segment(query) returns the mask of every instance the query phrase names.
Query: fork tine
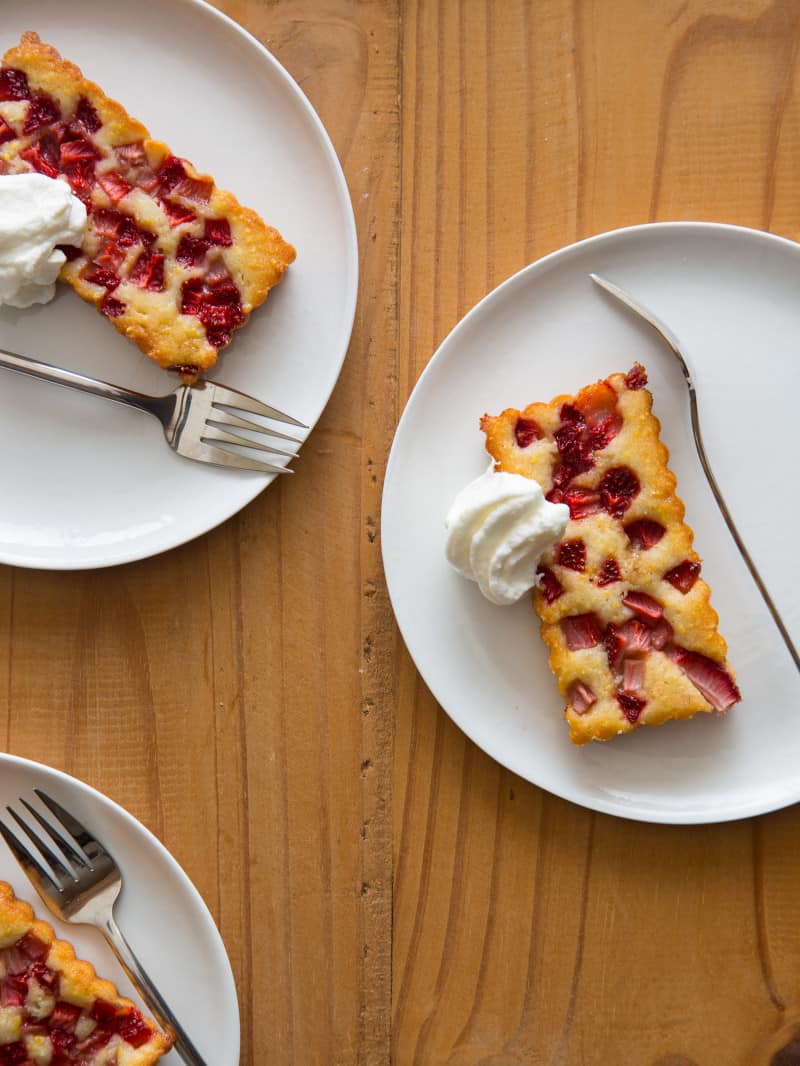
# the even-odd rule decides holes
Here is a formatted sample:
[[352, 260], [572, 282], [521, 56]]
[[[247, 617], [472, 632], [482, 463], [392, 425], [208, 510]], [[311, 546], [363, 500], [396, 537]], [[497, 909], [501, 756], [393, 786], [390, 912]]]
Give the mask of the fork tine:
[[88, 864], [86, 858], [76, 850], [72, 843], [61, 834], [33, 807], [24, 799], [24, 798], [20, 798], [20, 802], [63, 853], [71, 863], [79, 867], [88, 868]]
[[66, 867], [62, 861], [28, 824], [19, 816], [13, 808], [7, 807], [8, 812], [20, 828], [39, 851], [50, 869], [50, 879], [54, 881], [61, 892], [66, 881], [76, 881], [74, 873]]
[[73, 815], [47, 794], [38, 788], [34, 788], [34, 793], [50, 811], [73, 838], [91, 862], [100, 857], [110, 858], [106, 849]]
[[263, 473], [286, 474], [294, 473], [290, 468], [277, 466], [252, 459], [246, 456], [230, 452], [225, 449], [206, 444], [202, 455], [195, 456], [198, 460], [229, 467], [259, 471]]
[[305, 424], [294, 418], [235, 389], [214, 383], [213, 387], [214, 391], [212, 399], [212, 403], [217, 403], [247, 411], [302, 428], [308, 428]]
[[265, 444], [239, 435], [230, 433], [215, 426], [206, 425], [200, 440], [244, 446], [259, 451], [263, 451], [292, 458], [296, 458], [296, 453], [275, 447], [269, 444]]
[[0, 833], [14, 856], [25, 873], [35, 884], [39, 881], [56, 892], [62, 891], [54, 881], [50, 873], [46, 872], [37, 860], [17, 838], [13, 832], [0, 819]]
[[224, 409], [215, 409], [213, 407], [207, 421], [234, 427], [247, 429], [299, 444], [304, 443], [301, 439], [281, 432], [274, 429], [237, 416]]

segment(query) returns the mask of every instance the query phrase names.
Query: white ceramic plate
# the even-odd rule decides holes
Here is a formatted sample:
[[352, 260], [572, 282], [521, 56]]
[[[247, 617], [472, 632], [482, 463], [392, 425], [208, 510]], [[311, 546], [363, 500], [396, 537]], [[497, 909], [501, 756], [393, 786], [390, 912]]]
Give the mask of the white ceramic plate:
[[[385, 482], [382, 525], [383, 555], [392, 603], [409, 651], [435, 697], [460, 727], [484, 750], [522, 777], [589, 808], [642, 820], [680, 823], [722, 821], [775, 809], [800, 799], [800, 683], [797, 672], [741, 561], [699, 469], [691, 437], [686, 390], [677, 363], [652, 331], [591, 284], [591, 270], [629, 290], [676, 331], [695, 370], [706, 447], [726, 500], [797, 645], [800, 641], [800, 591], [798, 587], [797, 398], [800, 393], [800, 246], [760, 232], [716, 224], [664, 223], [619, 230], [565, 248], [522, 270], [483, 300], [449, 335], [419, 380], [398, 427]], [[448, 567], [444, 558], [444, 516], [456, 492], [487, 467], [478, 417], [572, 391], [614, 371], [625, 370], [637, 359], [644, 362], [690, 524], [744, 698], [725, 718], [706, 715], [581, 748], [571, 746], [533, 611], [528, 602], [497, 609]]]
[[[251, 36], [225, 16], [198, 0], [137, 0], [136, 4], [95, 0], [30, 0], [5, 6], [0, 31], [0, 55], [29, 28], [63, 52], [163, 140], [259, 212], [297, 247], [298, 256], [285, 278], [224, 353], [212, 377], [257, 396], [313, 427], [333, 390], [349, 343], [357, 288], [357, 252], [354, 219], [344, 178], [327, 135], [304, 95], [276, 60]], [[179, 458], [167, 448], [157, 422], [133, 410], [3, 372], [0, 383], [0, 562], [32, 567], [68, 569], [106, 566], [145, 557], [183, 543], [215, 526], [252, 500], [271, 480], [257, 473], [217, 469]], [[147, 392], [166, 392], [176, 384], [65, 286], [47, 307], [24, 311], [0, 310], [0, 346]]]
[[[12, 803], [23, 814], [17, 801], [21, 795], [40, 807], [31, 790], [40, 787], [69, 810], [109, 848], [123, 871], [124, 885], [117, 907], [118, 924], [142, 963], [207, 1062], [220, 1066], [238, 1066], [240, 1037], [238, 1007], [233, 976], [223, 943], [205, 904], [180, 867], [156, 838], [126, 811], [84, 783], [46, 766], [0, 753], [0, 812]], [[72, 941], [78, 953], [149, 1014], [99, 932], [92, 928], [57, 922], [47, 911], [6, 846], [0, 838], [0, 879], [10, 882], [17, 896], [28, 901], [42, 918], [52, 923], [58, 935]], [[176, 1066], [182, 1060], [173, 1051], [162, 1060], [165, 1066]]]

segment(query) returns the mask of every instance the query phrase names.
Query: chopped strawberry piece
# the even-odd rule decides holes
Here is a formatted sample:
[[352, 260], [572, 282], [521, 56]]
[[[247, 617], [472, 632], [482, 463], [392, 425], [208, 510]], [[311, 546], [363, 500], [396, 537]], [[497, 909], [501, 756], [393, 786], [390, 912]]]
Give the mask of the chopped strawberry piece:
[[579, 520], [601, 510], [601, 503], [599, 494], [592, 489], [571, 485], [560, 494], [560, 499], [554, 502], [563, 502], [569, 506], [571, 519]]
[[640, 490], [640, 483], [634, 472], [626, 465], [609, 469], [604, 475], [599, 485], [601, 500], [606, 511], [614, 517], [621, 517], [629, 507]]
[[725, 669], [708, 657], [676, 645], [669, 645], [664, 648], [664, 653], [681, 669], [717, 712], [723, 712], [741, 699], [739, 689]]
[[662, 617], [650, 630], [650, 638], [652, 646], [660, 651], [673, 636], [673, 628], [666, 619]]
[[187, 176], [178, 185], [174, 187], [172, 191], [174, 195], [178, 195], [196, 202], [206, 203], [209, 199], [214, 187], [213, 182], [209, 180], [192, 178]]
[[77, 1049], [82, 1056], [90, 1057], [105, 1048], [109, 1043], [114, 1034], [111, 1030], [98, 1028], [91, 1033], [89, 1037], [80, 1042]]
[[26, 73], [16, 68], [1, 68], [0, 73], [0, 101], [22, 100], [31, 99], [31, 94]]
[[71, 262], [78, 258], [83, 254], [82, 249], [69, 245], [57, 245], [56, 248], [64, 254], [67, 262]]
[[7, 1007], [22, 1006], [26, 1002], [28, 987], [28, 979], [25, 973], [9, 974], [0, 981], [0, 1006]]
[[219, 328], [227, 330], [240, 323], [243, 317], [239, 309], [229, 305], [215, 303], [206, 297], [203, 302], [199, 314], [199, 318], [207, 328]]
[[613, 671], [617, 670], [622, 660], [622, 654], [626, 645], [626, 641], [621, 629], [612, 623], [609, 623], [603, 636], [603, 641], [606, 651], [609, 664], [609, 668]]
[[95, 183], [95, 162], [89, 159], [65, 165], [63, 171], [74, 193], [84, 201], [88, 200], [91, 190]]
[[79, 1006], [62, 1001], [56, 1003], [50, 1017], [50, 1023], [53, 1027], [70, 1030], [72, 1030], [80, 1017], [82, 1012]]
[[113, 203], [116, 204], [130, 192], [131, 188], [130, 184], [115, 170], [111, 170], [97, 176], [97, 182], [106, 193]]
[[664, 579], [670, 583], [684, 595], [688, 593], [694, 585], [701, 571], [701, 565], [699, 561], [685, 560], [664, 574]]
[[43, 93], [35, 95], [31, 98], [23, 128], [23, 133], [28, 134], [32, 133], [44, 126], [50, 125], [58, 120], [61, 116], [60, 110], [55, 100], [49, 95]]
[[621, 575], [618, 563], [615, 559], [610, 558], [605, 560], [602, 566], [596, 582], [599, 587], [604, 587], [621, 580]]
[[182, 160], [174, 156], [167, 156], [157, 170], [158, 184], [161, 193], [169, 193], [183, 180], [187, 177], [186, 171]]
[[581, 434], [581, 424], [574, 422], [566, 422], [561, 425], [554, 435], [554, 438], [558, 451], [563, 455], [580, 446]]
[[582, 539], [575, 539], [561, 542], [556, 551], [556, 561], [563, 567], [579, 572], [584, 572], [586, 563], [586, 546]]
[[597, 698], [591, 688], [586, 684], [579, 680], [575, 680], [571, 685], [568, 692], [568, 697], [571, 708], [579, 715], [585, 714], [597, 700]]
[[192, 278], [185, 282], [182, 287], [181, 294], [181, 313], [191, 315], [198, 315], [202, 306], [203, 294], [203, 282], [201, 278]]
[[665, 528], [658, 522], [648, 519], [640, 519], [625, 525], [625, 531], [633, 547], [646, 550], [658, 543], [666, 532]]
[[650, 629], [642, 622], [635, 618], [627, 621], [623, 626], [621, 631], [623, 636], [626, 655], [634, 655], [645, 652], [650, 648], [652, 637]]
[[553, 474], [553, 485], [558, 488], [566, 486], [572, 479], [580, 474], [592, 469], [594, 462], [587, 446], [579, 444], [572, 448], [556, 468]]
[[[231, 246], [233, 242], [231, 233], [230, 224], [227, 219], [211, 218], [206, 219], [204, 235], [209, 244], [217, 246], [226, 247]], [[517, 426], [521, 420], [522, 422], [531, 420], [518, 419]], [[537, 431], [541, 436], [540, 432], [536, 426]], [[535, 423], [531, 422], [534, 427]]]
[[89, 263], [80, 276], [87, 282], [106, 288], [109, 292], [114, 290], [120, 283], [120, 277], [116, 272], [105, 267], [97, 265], [96, 263]]
[[29, 969], [28, 973], [31, 978], [35, 979], [38, 983], [52, 992], [58, 987], [60, 979], [58, 973], [50, 969], [43, 961], [40, 960], [33, 963]]
[[96, 233], [109, 237], [116, 237], [119, 231], [119, 227], [122, 219], [124, 217], [122, 213], [111, 209], [100, 208], [93, 211], [91, 216], [92, 220], [92, 225]]
[[99, 1024], [105, 1027], [111, 1026], [116, 1020], [120, 1010], [113, 1004], [104, 1000], [96, 999], [89, 1010], [90, 1017]]
[[37, 172], [53, 178], [57, 177], [59, 173], [59, 150], [57, 145], [50, 137], [44, 136], [20, 152], [20, 157], [24, 160]]
[[144, 1021], [138, 1011], [133, 1010], [124, 1019], [117, 1029], [119, 1036], [134, 1048], [137, 1048], [148, 1042], [152, 1034], [151, 1030]]
[[163, 210], [169, 222], [171, 227], [174, 227], [195, 220], [197, 216], [192, 210], [174, 201], [163, 199], [160, 201]]
[[33, 1066], [32, 1062], [28, 1056], [27, 1051], [23, 1043], [17, 1041], [0, 1046], [0, 1066]]
[[599, 619], [593, 612], [571, 616], [560, 619], [560, 624], [568, 649], [572, 651], [586, 649], [596, 646], [602, 638], [602, 627]]
[[176, 253], [177, 262], [184, 267], [191, 268], [196, 266], [205, 258], [209, 245], [207, 239], [194, 237], [188, 234], [184, 234], [181, 238]]
[[628, 389], [635, 390], [643, 388], [647, 383], [647, 375], [644, 367], [637, 362], [628, 373], [625, 378], [625, 382]]
[[232, 280], [224, 261], [221, 256], [217, 256], [211, 264], [205, 276], [205, 280], [207, 285], [216, 289], [223, 284], [228, 285], [232, 284]]
[[125, 310], [125, 306], [123, 302], [106, 293], [99, 306], [99, 311], [108, 317], [116, 318], [123, 314]]
[[622, 418], [616, 414], [609, 414], [590, 428], [589, 441], [591, 447], [595, 452], [604, 449], [618, 434], [622, 426]]
[[51, 946], [31, 932], [28, 932], [17, 942], [16, 947], [27, 955], [31, 960], [38, 961], [47, 957]]
[[164, 255], [147, 250], [142, 252], [130, 272], [129, 280], [141, 288], [159, 292], [164, 290]]
[[75, 122], [79, 123], [88, 133], [95, 133], [101, 128], [101, 122], [98, 113], [92, 104], [87, 98], [82, 96], [78, 102], [74, 118]]
[[514, 435], [518, 448], [526, 448], [535, 441], [541, 439], [542, 433], [537, 423], [533, 420], [522, 417], [518, 417], [514, 429]]
[[571, 423], [581, 428], [585, 425], [585, 420], [583, 414], [573, 405], [564, 403], [560, 410], [560, 418], [563, 423]]
[[637, 658], [625, 658], [623, 665], [623, 676], [622, 687], [626, 692], [635, 693], [641, 692], [644, 682], [644, 660]]
[[551, 569], [540, 565], [537, 570], [537, 574], [539, 579], [538, 586], [541, 590], [546, 602], [550, 605], [561, 596], [564, 590], [562, 586]]
[[623, 604], [632, 610], [636, 614], [646, 621], [651, 621], [656, 622], [662, 617], [663, 609], [661, 605], [652, 597], [644, 593], [637, 590], [630, 590], [623, 598]]
[[646, 700], [635, 695], [622, 691], [617, 693], [617, 700], [627, 720], [632, 724], [636, 723], [642, 711], [646, 705]]
[[111, 271], [118, 272], [120, 266], [125, 258], [126, 253], [118, 244], [112, 241], [106, 241], [99, 252], [95, 255], [94, 262], [97, 266], [102, 267]]
[[158, 187], [159, 181], [157, 173], [149, 167], [143, 167], [138, 174], [136, 181], [136, 185], [151, 195]]
[[137, 230], [137, 237], [145, 247], [149, 247], [156, 241], [156, 234], [145, 228], [139, 227]]
[[88, 160], [94, 160], [100, 158], [100, 153], [90, 142], [83, 138], [78, 138], [71, 140], [62, 142], [60, 149], [60, 160], [62, 167], [72, 164]]
[[146, 163], [147, 160], [142, 140], [133, 143], [116, 147], [115, 151], [118, 161], [123, 168], [138, 167]]
[[17, 135], [9, 124], [0, 116], [0, 144], [16, 139]]
[[232, 330], [224, 325], [220, 325], [206, 324], [206, 335], [209, 344], [218, 350], [229, 344], [232, 338]]

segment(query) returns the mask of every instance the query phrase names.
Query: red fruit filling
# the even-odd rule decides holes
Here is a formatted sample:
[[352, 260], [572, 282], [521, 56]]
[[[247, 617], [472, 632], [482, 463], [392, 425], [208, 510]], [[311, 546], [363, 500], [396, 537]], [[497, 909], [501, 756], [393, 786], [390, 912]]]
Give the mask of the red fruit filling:
[[610, 558], [605, 560], [602, 566], [596, 582], [599, 587], [604, 587], [621, 580], [621, 575], [618, 563], [615, 559]]
[[133, 1047], [136, 1048], [140, 1047], [150, 1039], [151, 1035], [151, 1031], [142, 1018], [138, 1011], [133, 1010], [124, 1018], [117, 1028], [118, 1035]]
[[624, 691], [631, 693], [637, 693], [641, 692], [644, 682], [644, 660], [639, 658], [625, 658], [623, 665], [623, 674], [622, 687]]
[[663, 617], [650, 629], [650, 638], [652, 646], [658, 650], [662, 649], [665, 645], [673, 636], [673, 628]]
[[131, 269], [129, 280], [141, 288], [159, 292], [164, 290], [164, 255], [147, 250], [142, 252]]
[[517, 445], [521, 448], [526, 448], [532, 443], [542, 437], [542, 433], [539, 427], [535, 421], [521, 417], [519, 417], [516, 422], [514, 429], [514, 434]]
[[111, 241], [106, 241], [94, 258], [94, 263], [109, 270], [117, 271], [125, 258], [126, 253], [123, 248]]
[[2, 117], [0, 117], [0, 144], [16, 139], [16, 134], [14, 131]]
[[604, 449], [619, 432], [622, 425], [622, 418], [615, 414], [606, 416], [590, 428], [589, 441], [592, 450], [597, 451]]
[[581, 539], [577, 539], [561, 542], [556, 551], [556, 561], [563, 567], [579, 572], [584, 572], [586, 563], [586, 547], [584, 543]]
[[28, 932], [15, 944], [16, 948], [21, 951], [31, 959], [35, 961], [42, 961], [48, 954], [50, 949], [49, 945], [40, 939], [32, 932]]
[[552, 571], [548, 568], [544, 566], [539, 566], [537, 572], [539, 579], [539, 585], [546, 602], [550, 604], [559, 598], [564, 591], [562, 586]]
[[207, 180], [192, 178], [187, 176], [172, 190], [173, 194], [181, 196], [196, 202], [207, 202], [213, 190], [213, 182]]
[[115, 152], [120, 165], [124, 168], [138, 167], [143, 165], [147, 162], [143, 142], [139, 141], [126, 145], [116, 147]]
[[670, 583], [684, 595], [688, 593], [694, 585], [701, 571], [701, 564], [696, 561], [686, 560], [664, 574], [664, 579]]
[[663, 614], [663, 610], [661, 606], [655, 599], [644, 593], [636, 590], [630, 590], [623, 598], [623, 604], [632, 610], [636, 614], [646, 622], [650, 621], [657, 622]]
[[676, 645], [670, 645], [664, 648], [664, 653], [681, 669], [718, 713], [726, 710], [741, 699], [739, 690], [732, 678], [722, 667], [709, 658], [699, 653], [693, 652]]
[[550, 502], [563, 502], [569, 506], [571, 520], [579, 520], [602, 509], [599, 494], [591, 489], [572, 485], [563, 490], [556, 490], [560, 495], [560, 499]]
[[636, 362], [625, 378], [625, 382], [628, 389], [635, 390], [643, 388], [647, 383], [647, 375], [644, 367]]
[[638, 657], [647, 652], [651, 645], [652, 635], [648, 627], [638, 619], [629, 619], [623, 626], [619, 627], [611, 623], [607, 626], [603, 639], [607, 654], [610, 668], [613, 673], [618, 673], [622, 665], [624, 659], [630, 656]]
[[21, 70], [14, 68], [1, 68], [0, 73], [0, 101], [19, 100], [30, 99], [31, 95], [26, 74]]
[[580, 680], [576, 680], [571, 685], [568, 692], [568, 697], [570, 705], [575, 712], [580, 715], [586, 713], [596, 701], [597, 698], [590, 687]]
[[0, 1066], [33, 1066], [32, 1060], [29, 1059], [25, 1046], [19, 1042], [0, 1046]]
[[632, 724], [636, 723], [642, 711], [646, 705], [646, 700], [630, 693], [623, 691], [617, 693], [617, 700], [627, 720]]
[[102, 300], [99, 306], [99, 311], [108, 317], [118, 317], [124, 313], [125, 309], [124, 303], [107, 293]]
[[94, 133], [100, 129], [101, 123], [99, 116], [96, 110], [89, 100], [85, 97], [81, 97], [78, 102], [74, 118], [87, 132]]
[[106, 193], [113, 203], [116, 204], [130, 192], [131, 187], [129, 183], [120, 175], [118, 171], [113, 170], [97, 176], [97, 182]]
[[648, 519], [639, 519], [625, 526], [625, 531], [632, 546], [644, 550], [651, 548], [660, 541], [666, 531], [664, 527], [656, 521]]
[[55, 100], [47, 94], [42, 93], [36, 95], [31, 98], [23, 128], [23, 133], [28, 134], [32, 133], [44, 126], [50, 125], [58, 120], [61, 116], [60, 110]]
[[4, 1007], [19, 1006], [24, 1005], [27, 996], [28, 984], [28, 979], [26, 974], [11, 974], [0, 980], [0, 1006]]
[[612, 517], [621, 517], [630, 506], [633, 500], [640, 490], [640, 483], [635, 473], [627, 466], [613, 467], [604, 474], [599, 486], [601, 500], [604, 508]]
[[165, 199], [160, 200], [162, 207], [171, 227], [174, 227], [195, 220], [197, 216], [192, 210], [176, 202]]
[[114, 271], [98, 265], [94, 263], [90, 263], [81, 273], [81, 277], [89, 283], [104, 287], [109, 292], [116, 288], [120, 283], [120, 276]]
[[50, 1026], [65, 1029], [73, 1029], [79, 1018], [82, 1012], [81, 1008], [69, 1003], [60, 1000], [56, 1004], [49, 1018]]
[[228, 219], [210, 218], [205, 221], [205, 230], [204, 235], [209, 244], [222, 247], [227, 247], [233, 244], [230, 225]]
[[36, 171], [52, 178], [58, 177], [59, 171], [59, 147], [53, 138], [44, 136], [20, 152], [20, 157], [24, 160]]
[[62, 142], [60, 149], [60, 160], [62, 167], [90, 160], [95, 160], [100, 157], [100, 153], [90, 142], [83, 138], [79, 137], [71, 140]]
[[198, 238], [186, 234], [181, 237], [176, 253], [176, 259], [179, 264], [188, 268], [194, 267], [200, 264], [208, 251], [209, 245], [208, 241], [203, 238]]
[[167, 193], [172, 191], [187, 175], [183, 163], [178, 157], [172, 156], [167, 156], [163, 161], [157, 171], [158, 183], [159, 188], [162, 193]]
[[137, 243], [145, 232], [138, 229], [134, 220], [131, 216], [119, 211], [101, 208], [92, 212], [92, 224], [95, 232], [99, 235], [113, 239], [122, 247], [130, 247]]
[[594, 613], [590, 612], [584, 614], [571, 616], [560, 620], [560, 624], [568, 649], [572, 651], [586, 649], [596, 646], [601, 641], [603, 633], [600, 621]]
[[196, 315], [205, 327], [208, 341], [213, 347], [220, 348], [230, 341], [233, 330], [244, 322], [245, 316], [241, 304], [239, 290], [233, 282], [223, 262], [213, 263], [204, 278], [191, 278], [182, 285], [181, 310], [184, 314]]

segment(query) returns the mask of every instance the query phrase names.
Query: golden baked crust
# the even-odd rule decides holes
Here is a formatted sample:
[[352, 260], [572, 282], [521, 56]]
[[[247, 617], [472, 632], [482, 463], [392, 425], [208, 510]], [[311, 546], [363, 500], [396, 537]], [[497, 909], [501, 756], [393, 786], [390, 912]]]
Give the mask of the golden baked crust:
[[[167, 144], [151, 139], [148, 130], [35, 33], [29, 31], [3, 57], [4, 69], [22, 73], [27, 83], [15, 82], [0, 97], [0, 173], [35, 170], [66, 180], [90, 212], [81, 255], [66, 263], [60, 276], [111, 319], [118, 330], [163, 367], [178, 369], [188, 381], [215, 364], [218, 352], [279, 281], [295, 256], [294, 248], [250, 210], [183, 159], [173, 156]], [[228, 243], [204, 243], [208, 232]], [[37, 125], [37, 106], [47, 120]], [[227, 223], [228, 232], [220, 232], [218, 223]], [[207, 219], [218, 225], [208, 230]]]
[[550, 501], [568, 503], [571, 516], [562, 540], [542, 558], [539, 587], [532, 596], [559, 689], [568, 701], [565, 712], [572, 741], [605, 740], [643, 725], [658, 725], [702, 711], [725, 710], [739, 699], [707, 583], [699, 577], [700, 563], [668, 460], [643, 369], [638, 365], [627, 375], [615, 374], [570, 396], [481, 419], [494, 468], [537, 479]]
[[119, 995], [113, 983], [98, 977], [92, 965], [76, 958], [72, 945], [55, 937], [52, 927], [47, 923], [36, 919], [32, 907], [17, 898], [8, 882], [0, 882], [0, 1047], [20, 1043], [33, 1063], [49, 1063], [54, 1050], [53, 1032], [67, 1061], [96, 1066], [153, 1066], [171, 1049], [172, 1041], [138, 1011], [131, 1001]]

